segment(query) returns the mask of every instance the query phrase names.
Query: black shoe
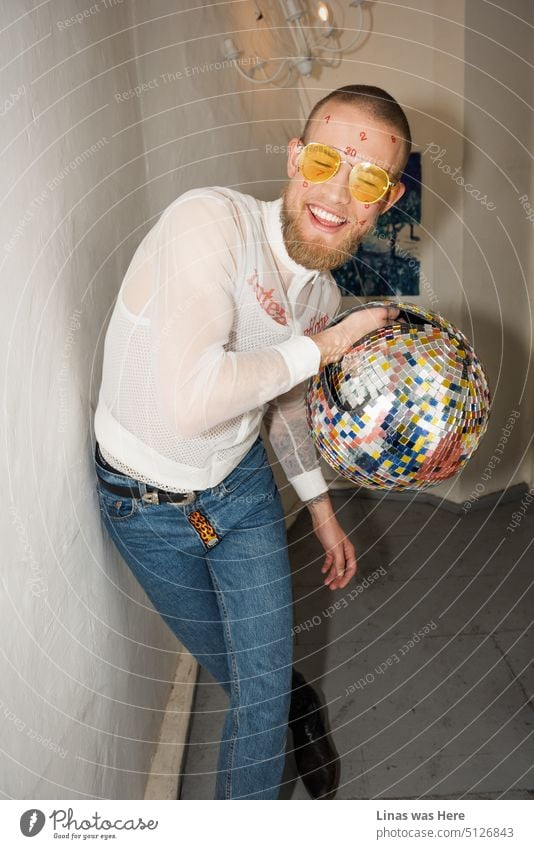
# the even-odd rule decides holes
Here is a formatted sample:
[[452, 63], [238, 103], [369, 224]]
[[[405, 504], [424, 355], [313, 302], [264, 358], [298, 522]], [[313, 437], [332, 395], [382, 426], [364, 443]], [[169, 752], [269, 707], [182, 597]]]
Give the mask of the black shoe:
[[295, 763], [300, 776], [308, 793], [312, 799], [334, 799], [339, 785], [340, 763], [339, 757], [325, 725], [326, 713], [316, 691], [309, 685], [298, 671], [293, 668], [292, 681], [292, 695], [288, 722], [293, 734]]

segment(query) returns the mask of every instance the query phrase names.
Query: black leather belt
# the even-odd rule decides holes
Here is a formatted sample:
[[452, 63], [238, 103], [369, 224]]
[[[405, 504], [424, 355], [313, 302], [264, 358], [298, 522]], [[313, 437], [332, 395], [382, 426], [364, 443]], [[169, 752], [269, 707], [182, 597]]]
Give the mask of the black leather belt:
[[[187, 504], [191, 503], [197, 498], [197, 491], [193, 491], [182, 493], [171, 492], [147, 486], [145, 493], [141, 493], [140, 489], [136, 486], [112, 484], [100, 476], [97, 469], [97, 475], [103, 487], [114, 494], [130, 498], [136, 498], [145, 502], [156, 504], [164, 502]], [[99, 450], [98, 442], [96, 443], [95, 450], [95, 458], [99, 464], [113, 473], [124, 475], [124, 473], [110, 465], [102, 456]]]

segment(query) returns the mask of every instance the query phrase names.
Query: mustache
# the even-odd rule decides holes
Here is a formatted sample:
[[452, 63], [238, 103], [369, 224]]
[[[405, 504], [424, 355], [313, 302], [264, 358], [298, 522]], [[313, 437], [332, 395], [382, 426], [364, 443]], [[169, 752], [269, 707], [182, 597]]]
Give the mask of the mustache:
[[[355, 224], [360, 224], [363, 223], [359, 221], [358, 218], [344, 216], [341, 217], [345, 217], [346, 223]], [[290, 206], [289, 208], [291, 212], [296, 213], [300, 212], [298, 211], [300, 210], [296, 207], [292, 207]]]

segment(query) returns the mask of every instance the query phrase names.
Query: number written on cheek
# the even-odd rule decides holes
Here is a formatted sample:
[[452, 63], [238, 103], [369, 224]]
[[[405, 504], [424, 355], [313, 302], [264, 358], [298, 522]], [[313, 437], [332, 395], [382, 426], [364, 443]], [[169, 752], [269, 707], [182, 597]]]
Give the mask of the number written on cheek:
[[392, 135], [391, 134], [391, 139], [394, 144], [395, 142], [396, 144], [397, 140], [396, 136]]
[[360, 135], [359, 133], [360, 139], [362, 141], [367, 140], [366, 132], [364, 131], [360, 131]]
[[327, 115], [326, 117], [325, 115], [325, 119], [326, 123], [328, 123], [331, 117], [331, 115]]
[[351, 156], [355, 156], [357, 155], [357, 151], [354, 147], [347, 146], [344, 151], [345, 154]]

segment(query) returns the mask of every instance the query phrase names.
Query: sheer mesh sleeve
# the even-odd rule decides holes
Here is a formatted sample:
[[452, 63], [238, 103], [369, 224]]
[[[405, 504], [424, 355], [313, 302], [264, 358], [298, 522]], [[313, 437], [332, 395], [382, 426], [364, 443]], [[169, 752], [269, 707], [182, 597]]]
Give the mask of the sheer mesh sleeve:
[[273, 449], [289, 481], [302, 501], [308, 500], [328, 489], [320, 468], [317, 452], [310, 436], [306, 418], [306, 394], [307, 380], [270, 402], [263, 420]]
[[[309, 431], [306, 414], [306, 393], [308, 382], [304, 381], [287, 392], [270, 402], [263, 420], [273, 449], [289, 481], [301, 501], [307, 501], [326, 491], [328, 487], [321, 470], [317, 452]], [[341, 303], [341, 293], [332, 317], [338, 313]]]
[[319, 368], [320, 350], [311, 339], [297, 335], [272, 347], [237, 353], [226, 349], [236, 308], [234, 293], [247, 236], [246, 224], [230, 200], [209, 194], [197, 195], [193, 197], [184, 196], [164, 214], [155, 234], [156, 276], [150, 310], [153, 344], [153, 366], [157, 400], [161, 413], [174, 431], [184, 438], [192, 437], [222, 422], [259, 407], [316, 372]]

